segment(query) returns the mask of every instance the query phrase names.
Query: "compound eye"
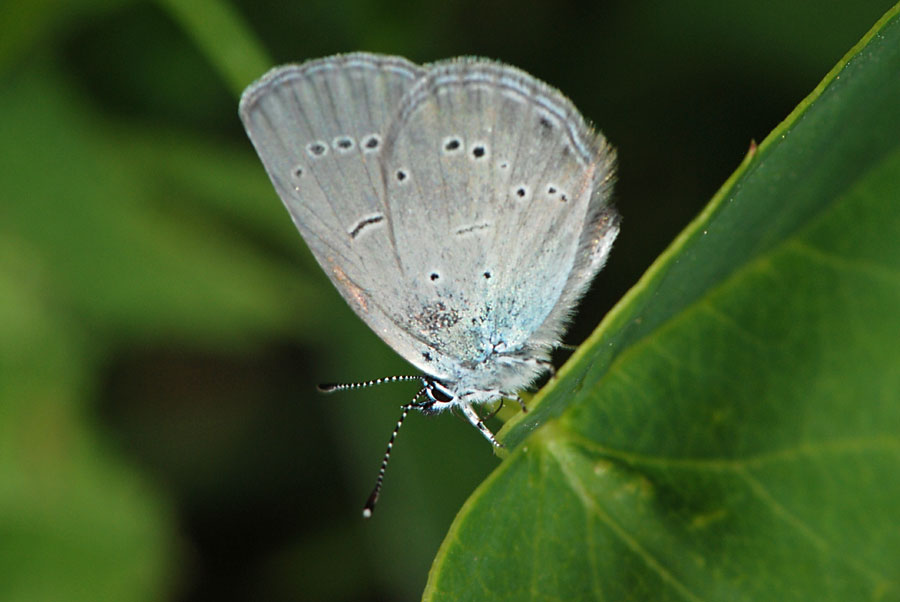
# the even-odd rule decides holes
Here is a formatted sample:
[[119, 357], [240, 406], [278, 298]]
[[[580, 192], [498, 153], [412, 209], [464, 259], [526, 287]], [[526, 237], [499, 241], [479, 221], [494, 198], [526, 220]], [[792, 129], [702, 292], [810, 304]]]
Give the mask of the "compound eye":
[[455, 397], [449, 389], [437, 381], [431, 383], [431, 385], [428, 390], [429, 397], [438, 403], [448, 403], [453, 401]]

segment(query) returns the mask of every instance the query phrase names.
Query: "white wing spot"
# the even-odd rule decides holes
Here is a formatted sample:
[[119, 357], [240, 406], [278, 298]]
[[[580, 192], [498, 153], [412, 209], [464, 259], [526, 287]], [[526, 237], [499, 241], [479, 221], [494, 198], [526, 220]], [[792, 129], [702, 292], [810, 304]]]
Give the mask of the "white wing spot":
[[521, 93], [517, 91], [512, 91], [508, 89], [504, 89], [502, 94], [505, 99], [509, 100], [518, 104], [525, 104], [525, 99]]

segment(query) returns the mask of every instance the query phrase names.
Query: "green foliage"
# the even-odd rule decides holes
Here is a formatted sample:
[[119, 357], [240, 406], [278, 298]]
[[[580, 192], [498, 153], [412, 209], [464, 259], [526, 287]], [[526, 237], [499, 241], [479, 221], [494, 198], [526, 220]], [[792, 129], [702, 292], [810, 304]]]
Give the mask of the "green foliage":
[[900, 600], [900, 479], [900, 210], [900, 18], [895, 7], [746, 161], [704, 211], [661, 257], [608, 317], [535, 404], [534, 411], [511, 420], [500, 434], [513, 451], [461, 510], [434, 564], [425, 596], [427, 600], [571, 600], [575, 599], [732, 600]]
[[[303, 247], [240, 127], [235, 110], [240, 89], [275, 63], [358, 49], [402, 54], [421, 62], [465, 53], [492, 56], [520, 66], [565, 90], [621, 151], [618, 203], [625, 217], [623, 234], [567, 341], [578, 341], [675, 235], [739, 161], [747, 136], [769, 130], [886, 6], [886, 0], [820, 4], [813, 16], [807, 3], [731, 4], [708, 0], [565, 4], [422, 3], [389, 9], [366, 0], [252, 1], [11, 0], [0, 5], [0, 541], [0, 601], [223, 599], [287, 600], [418, 599], [435, 552], [462, 502], [497, 463], [478, 433], [454, 419], [411, 417], [397, 445], [378, 515], [367, 524], [358, 516], [406, 390], [386, 389], [322, 400], [312, 386], [320, 380], [368, 378], [409, 371], [347, 308]], [[511, 453], [462, 508], [435, 562], [425, 594], [428, 599], [898, 599], [898, 409], [898, 217], [894, 207], [900, 180], [898, 27], [895, 9], [752, 155], [533, 403], [500, 431]]]

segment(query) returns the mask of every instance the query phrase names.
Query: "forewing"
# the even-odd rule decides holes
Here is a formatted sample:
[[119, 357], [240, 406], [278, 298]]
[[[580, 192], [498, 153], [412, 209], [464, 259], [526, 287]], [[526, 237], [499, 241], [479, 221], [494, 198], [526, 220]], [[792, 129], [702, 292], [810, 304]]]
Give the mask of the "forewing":
[[384, 302], [393, 300], [400, 292], [393, 290], [400, 278], [400, 270], [387, 221], [381, 165], [384, 149], [385, 131], [404, 94], [425, 71], [403, 58], [356, 53], [275, 68], [243, 92], [239, 114], [272, 182], [314, 256], [348, 303], [380, 336], [408, 360], [415, 352], [413, 341], [398, 328]]

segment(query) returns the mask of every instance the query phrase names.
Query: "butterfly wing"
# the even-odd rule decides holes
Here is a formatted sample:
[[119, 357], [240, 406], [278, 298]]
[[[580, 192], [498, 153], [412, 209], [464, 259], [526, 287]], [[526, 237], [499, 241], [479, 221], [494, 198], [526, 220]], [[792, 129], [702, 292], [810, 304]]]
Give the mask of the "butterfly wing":
[[290, 213], [295, 224], [322, 268], [351, 307], [371, 328], [406, 359], [421, 355], [421, 345], [394, 323], [395, 308], [385, 304], [404, 294], [396, 288], [401, 281], [400, 266], [388, 226], [381, 165], [384, 151], [384, 133], [403, 96], [425, 73], [423, 69], [400, 57], [355, 53], [275, 68], [244, 91], [239, 108], [241, 118], [275, 188]]
[[601, 135], [593, 133], [570, 102], [560, 93], [518, 69], [483, 60], [465, 59], [437, 63], [405, 95], [398, 114], [387, 131], [383, 175], [386, 193], [386, 212], [407, 292], [392, 302], [406, 306], [406, 329], [435, 348], [438, 370], [457, 374], [457, 380], [472, 379], [474, 388], [512, 390], [528, 383], [557, 343], [570, 310], [603, 263], [618, 229], [618, 218], [608, 202], [614, 170], [614, 154]]

